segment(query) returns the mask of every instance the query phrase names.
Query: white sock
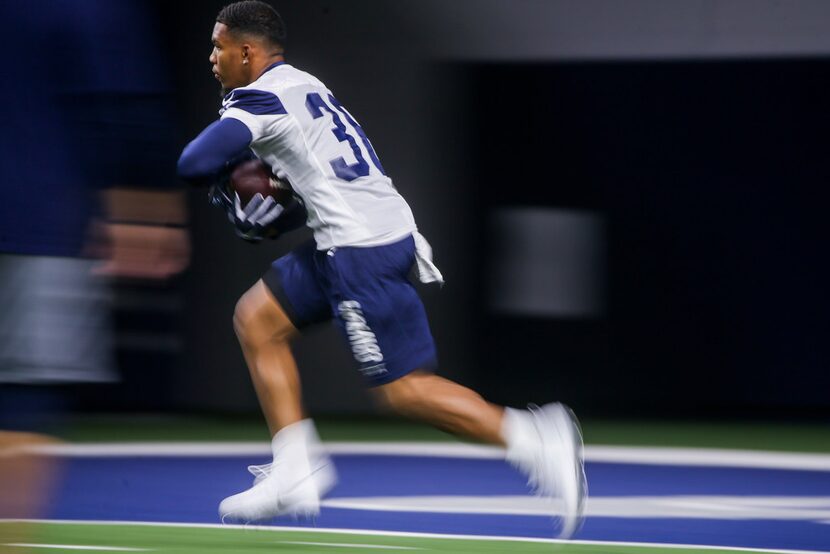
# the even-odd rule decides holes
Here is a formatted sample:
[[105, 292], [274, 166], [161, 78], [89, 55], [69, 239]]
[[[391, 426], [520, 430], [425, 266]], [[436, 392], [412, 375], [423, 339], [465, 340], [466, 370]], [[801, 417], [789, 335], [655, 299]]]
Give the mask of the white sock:
[[286, 426], [275, 434], [271, 442], [272, 451], [275, 462], [278, 457], [289, 466], [303, 474], [309, 473], [309, 425], [313, 428], [313, 423], [309, 418]]
[[506, 445], [506, 460], [513, 465], [521, 465], [532, 456], [538, 442], [538, 437], [531, 414], [525, 410], [519, 410], [511, 408], [505, 408], [503, 417], [501, 433]]
[[311, 419], [305, 419], [282, 428], [272, 439], [272, 449], [275, 461], [279, 455], [282, 471], [287, 471], [297, 479], [302, 479], [312, 474], [319, 494], [323, 495], [331, 489], [337, 482], [337, 475], [334, 467], [327, 455], [317, 433], [314, 423]]
[[298, 423], [302, 428], [309, 456], [314, 460], [323, 455], [324, 455], [322, 443], [316, 430], [313, 420], [309, 418], [299, 421]]

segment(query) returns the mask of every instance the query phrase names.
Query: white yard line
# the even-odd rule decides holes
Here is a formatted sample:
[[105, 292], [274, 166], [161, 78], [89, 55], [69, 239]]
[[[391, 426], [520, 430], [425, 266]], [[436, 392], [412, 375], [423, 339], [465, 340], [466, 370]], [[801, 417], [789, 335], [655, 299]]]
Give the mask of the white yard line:
[[234, 529], [282, 532], [336, 534], [355, 535], [372, 535], [388, 537], [434, 538], [439, 539], [521, 542], [552, 544], [571, 544], [605, 546], [628, 546], [632, 547], [719, 550], [734, 552], [744, 552], [782, 554], [830, 554], [830, 551], [820, 551], [748, 548], [724, 546], [664, 543], [622, 542], [618, 541], [567, 540], [483, 535], [464, 535], [386, 531], [366, 529], [303, 528], [276, 526], [202, 524], [155, 522], [113, 521], [31, 520], [0, 520], [0, 522], [19, 522], [70, 525], [101, 525], [150, 526], [188, 528]]
[[721, 449], [693, 448], [628, 447], [612, 446], [587, 446], [585, 449], [586, 459], [595, 462], [632, 463], [639, 464], [730, 467], [830, 471], [830, 454], [781, 452]]
[[[780, 520], [821, 522], [830, 518], [830, 497], [783, 497], [706, 495], [694, 496], [665, 496], [588, 497], [584, 516], [632, 519], [661, 519], [670, 518], [732, 520]], [[333, 498], [323, 500], [321, 505], [331, 508], [388, 512], [403, 512], [445, 514], [478, 514], [534, 516], [549, 517], [559, 514], [561, 507], [549, 499], [529, 496], [482, 495], [474, 496], [405, 496]]]
[[407, 550], [423, 550], [422, 548], [398, 546], [386, 545], [358, 544], [359, 543], [336, 543], [320, 542], [298, 541], [277, 541], [278, 544], [303, 545], [318, 546], [338, 548], [350, 548], [373, 549]]
[[137, 552], [150, 551], [150, 549], [124, 547], [106, 546], [74, 545], [52, 544], [20, 543], [7, 543], [2, 546], [26, 548], [33, 549], [52, 549], [71, 550], [94, 551], [120, 551]]
[[[731, 450], [726, 449], [639, 447], [590, 445], [585, 447], [585, 459], [590, 462], [623, 463], [657, 465], [730, 467], [830, 471], [830, 454]], [[270, 445], [266, 442], [143, 442], [139, 443], [104, 443], [43, 445], [28, 450], [40, 454], [73, 457], [189, 456], [271, 456]], [[325, 444], [330, 453], [345, 455], [385, 455], [446, 457], [484, 459], [501, 459], [504, 451], [500, 448], [460, 443], [411, 442], [330, 442]]]

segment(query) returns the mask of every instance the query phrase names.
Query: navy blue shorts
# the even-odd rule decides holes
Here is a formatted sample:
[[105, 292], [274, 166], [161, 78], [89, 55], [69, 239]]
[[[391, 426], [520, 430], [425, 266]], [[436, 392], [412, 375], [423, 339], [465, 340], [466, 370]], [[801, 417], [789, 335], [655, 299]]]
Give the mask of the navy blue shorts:
[[262, 279], [277, 299], [295, 327], [299, 329], [334, 318], [347, 340], [362, 375], [374, 386], [391, 382], [417, 369], [433, 371], [437, 364], [436, 350], [423, 305], [408, 276], [415, 261], [414, 239], [410, 236], [391, 244], [373, 247], [339, 247], [324, 251], [317, 250], [313, 239], [273, 263]]

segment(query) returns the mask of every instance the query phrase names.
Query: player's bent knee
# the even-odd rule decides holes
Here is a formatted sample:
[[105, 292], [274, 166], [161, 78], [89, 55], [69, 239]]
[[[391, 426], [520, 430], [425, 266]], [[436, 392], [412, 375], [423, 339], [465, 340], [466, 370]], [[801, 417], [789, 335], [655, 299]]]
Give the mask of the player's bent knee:
[[233, 319], [233, 326], [240, 343], [253, 344], [266, 340], [288, 340], [295, 334], [296, 330], [278, 303], [265, 289], [265, 285], [260, 280], [238, 300], [234, 310]]
[[249, 296], [249, 291], [244, 294], [237, 302], [234, 309], [233, 318], [233, 327], [238, 339], [243, 340], [249, 337], [251, 331], [256, 324], [256, 307], [254, 302]]

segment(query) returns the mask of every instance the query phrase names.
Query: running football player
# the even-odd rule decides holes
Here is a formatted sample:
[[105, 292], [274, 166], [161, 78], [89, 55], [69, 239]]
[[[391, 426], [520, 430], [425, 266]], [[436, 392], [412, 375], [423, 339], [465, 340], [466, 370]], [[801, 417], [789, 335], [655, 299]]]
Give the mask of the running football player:
[[183, 178], [198, 183], [220, 182], [234, 163], [252, 153], [292, 186], [298, 200], [285, 206], [265, 198], [243, 207], [231, 189], [219, 189], [214, 196], [225, 205], [238, 233], [248, 241], [278, 235], [305, 223], [314, 231], [312, 241], [275, 261], [265, 275], [240, 298], [234, 314], [234, 326], [272, 437], [273, 463], [249, 468], [255, 477], [253, 487], [220, 502], [220, 517], [251, 521], [287, 514], [318, 514], [320, 499], [335, 483], [334, 467], [321, 449], [314, 426], [301, 407], [300, 381], [290, 345], [300, 329], [333, 319], [345, 336], [360, 372], [384, 404], [396, 412], [466, 438], [505, 447], [507, 460], [527, 475], [536, 493], [558, 499], [561, 505], [561, 536], [570, 536], [579, 526], [586, 492], [580, 432], [570, 411], [559, 403], [524, 411], [492, 405], [472, 390], [436, 375], [436, 350], [421, 300], [407, 276], [416, 265], [421, 282], [442, 282], [441, 274], [432, 262], [430, 246], [418, 232], [412, 212], [387, 175], [375, 149], [361, 126], [320, 80], [284, 62], [285, 28], [278, 13], [265, 2], [250, 0], [229, 4], [218, 13], [212, 35], [213, 48], [209, 60], [224, 95], [220, 116], [184, 149], [177, 169]]

